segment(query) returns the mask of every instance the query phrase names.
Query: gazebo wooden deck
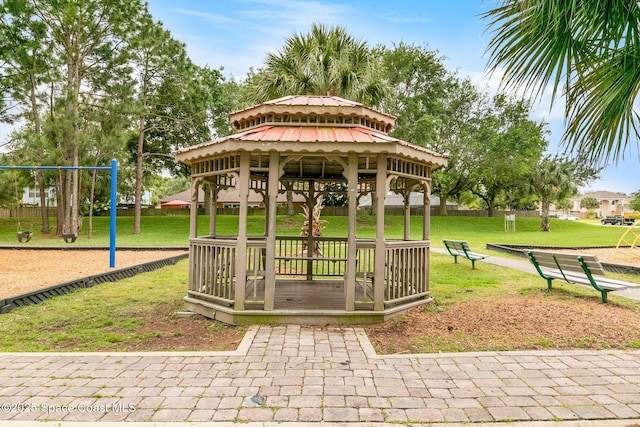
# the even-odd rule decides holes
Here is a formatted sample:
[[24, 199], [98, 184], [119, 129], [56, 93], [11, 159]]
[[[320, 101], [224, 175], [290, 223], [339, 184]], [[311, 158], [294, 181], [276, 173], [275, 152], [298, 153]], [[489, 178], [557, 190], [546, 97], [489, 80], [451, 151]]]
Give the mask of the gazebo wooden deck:
[[[192, 201], [190, 235], [189, 284], [185, 300], [192, 311], [231, 324], [275, 323], [323, 324], [378, 322], [429, 301], [429, 202], [431, 173], [447, 164], [444, 156], [388, 136], [395, 119], [361, 104], [331, 96], [290, 96], [263, 103], [229, 115], [237, 134], [181, 150], [175, 156], [177, 161], [190, 167], [192, 176]], [[280, 236], [276, 228], [277, 195], [288, 192], [303, 195], [310, 213], [321, 198], [331, 193], [345, 195], [348, 202], [348, 236], [322, 237], [313, 232], [311, 220], [306, 236]], [[240, 210], [237, 236], [222, 236], [216, 232], [216, 196], [219, 191], [234, 187], [239, 192]], [[389, 190], [403, 195], [405, 200], [404, 238], [399, 240], [384, 239], [384, 200]], [[377, 236], [373, 239], [358, 238], [356, 224], [358, 199], [365, 194], [373, 195]], [[263, 195], [266, 207], [264, 236], [250, 236], [247, 232], [247, 200], [250, 189]], [[418, 187], [425, 192], [422, 240], [410, 240], [410, 192]], [[200, 187], [205, 187], [210, 209], [210, 223], [206, 234], [199, 234], [197, 227], [197, 198]]]

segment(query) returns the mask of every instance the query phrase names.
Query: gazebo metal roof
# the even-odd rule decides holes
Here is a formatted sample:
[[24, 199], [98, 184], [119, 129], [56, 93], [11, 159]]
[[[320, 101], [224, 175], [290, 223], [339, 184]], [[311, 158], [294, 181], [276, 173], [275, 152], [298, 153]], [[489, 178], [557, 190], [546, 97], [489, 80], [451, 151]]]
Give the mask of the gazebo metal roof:
[[374, 120], [392, 127], [395, 122], [395, 117], [391, 115], [380, 112], [360, 103], [335, 96], [299, 95], [287, 96], [265, 102], [261, 104], [249, 107], [230, 114], [230, 119], [235, 128], [239, 128], [242, 121], [246, 121], [259, 116], [270, 114], [287, 114], [291, 115], [300, 114], [315, 114], [321, 116], [335, 115], [344, 117], [357, 116]]
[[[240, 151], [268, 151], [274, 148], [281, 152], [330, 153], [345, 153], [352, 152], [377, 154], [382, 153], [394, 154], [427, 163], [437, 168], [446, 164], [446, 156], [439, 154], [420, 146], [392, 137], [388, 135], [395, 121], [394, 117], [374, 110], [364, 105], [335, 96], [287, 96], [233, 113], [229, 116], [236, 128], [242, 128], [242, 123], [248, 124], [244, 129], [235, 134], [193, 146], [184, 148], [176, 152], [176, 161], [189, 165], [198, 159], [217, 153], [224, 153]], [[271, 145], [278, 142], [277, 148]], [[338, 143], [348, 144], [341, 147]], [[342, 120], [334, 119], [341, 116]]]

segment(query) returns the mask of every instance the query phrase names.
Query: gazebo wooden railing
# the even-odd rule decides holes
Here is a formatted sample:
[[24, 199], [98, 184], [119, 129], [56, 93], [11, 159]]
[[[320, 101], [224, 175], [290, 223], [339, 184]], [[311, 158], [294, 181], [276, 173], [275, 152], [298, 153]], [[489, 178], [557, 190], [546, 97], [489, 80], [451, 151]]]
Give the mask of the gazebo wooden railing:
[[[331, 237], [314, 237], [315, 251], [306, 251], [309, 243], [307, 237], [293, 236], [277, 236], [276, 241], [275, 263], [274, 268], [278, 285], [290, 282], [309, 282], [309, 292], [313, 293], [313, 282], [332, 280], [343, 285], [347, 270], [347, 238]], [[199, 237], [190, 239], [190, 269], [188, 294], [206, 301], [230, 307], [235, 304], [236, 288], [236, 240], [232, 238]], [[384, 306], [387, 307], [428, 296], [428, 286], [429, 240], [414, 241], [390, 240], [385, 242], [385, 265], [383, 270]], [[266, 239], [262, 237], [254, 237], [247, 240], [245, 302], [250, 309], [264, 310], [264, 291]], [[359, 310], [369, 310], [373, 308], [375, 276], [374, 262], [375, 256], [375, 241], [359, 238], [356, 242], [356, 268], [355, 307]]]
[[428, 287], [429, 279], [428, 275], [429, 257], [429, 241], [386, 241], [385, 288], [385, 304], [396, 304], [411, 299], [428, 295]]

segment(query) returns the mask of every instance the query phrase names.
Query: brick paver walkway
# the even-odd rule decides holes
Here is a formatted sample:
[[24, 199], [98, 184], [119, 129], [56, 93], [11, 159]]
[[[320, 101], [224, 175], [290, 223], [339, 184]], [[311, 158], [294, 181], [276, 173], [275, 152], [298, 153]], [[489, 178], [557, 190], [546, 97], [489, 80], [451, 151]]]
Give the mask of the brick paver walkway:
[[376, 356], [364, 332], [353, 328], [328, 329], [293, 326], [271, 327], [251, 327], [237, 351], [196, 353], [29, 353], [0, 353], [0, 420], [133, 421], [350, 422], [422, 423], [569, 420], [618, 420], [623, 427], [640, 417], [640, 351], [545, 351]]

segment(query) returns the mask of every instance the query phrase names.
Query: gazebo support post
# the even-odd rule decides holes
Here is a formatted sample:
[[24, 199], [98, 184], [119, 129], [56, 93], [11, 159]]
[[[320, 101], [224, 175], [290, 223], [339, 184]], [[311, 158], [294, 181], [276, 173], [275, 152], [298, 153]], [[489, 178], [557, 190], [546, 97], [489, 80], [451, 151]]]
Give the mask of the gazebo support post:
[[404, 240], [406, 241], [410, 240], [410, 214], [411, 202], [410, 198], [411, 192], [411, 188], [403, 190], [404, 212]]
[[190, 238], [194, 238], [197, 237], [197, 228], [198, 206], [198, 198], [199, 188], [201, 181], [200, 177], [192, 180], [191, 185], [191, 197], [190, 220]]
[[371, 193], [371, 200], [370, 215], [375, 215], [376, 211], [376, 207], [378, 202], [377, 199], [377, 194], [375, 191]]
[[346, 172], [347, 184], [348, 214], [348, 229], [347, 252], [347, 269], [345, 279], [345, 311], [355, 311], [355, 291], [357, 252], [357, 247], [356, 230], [357, 226], [358, 174], [358, 153], [349, 153], [348, 158], [348, 168]]
[[387, 182], [387, 154], [378, 154], [377, 159], [376, 188], [376, 236], [374, 266], [374, 311], [382, 311], [384, 307], [385, 249], [385, 237], [384, 233], [385, 215], [385, 205]]
[[236, 277], [234, 290], [235, 290], [234, 296], [235, 302], [234, 306], [235, 310], [245, 310], [246, 265], [247, 249], [247, 231], [248, 201], [250, 176], [250, 160], [248, 152], [244, 151], [240, 153], [240, 165], [239, 178], [237, 182], [240, 202], [239, 206], [238, 231], [235, 266], [235, 273]]
[[422, 185], [424, 194], [423, 201], [423, 240], [429, 240], [430, 238], [430, 186], [426, 183]]
[[210, 199], [209, 201], [210, 205], [209, 209], [210, 215], [210, 220], [209, 225], [210, 231], [210, 235], [214, 237], [216, 236], [216, 230], [217, 208], [217, 200], [219, 188], [215, 183], [208, 183], [211, 189], [210, 194]]
[[313, 235], [314, 227], [313, 223], [314, 219], [315, 193], [315, 181], [308, 181], [309, 185], [309, 191], [306, 200], [308, 212], [308, 217], [307, 242], [306, 255], [308, 258], [306, 265], [306, 279], [309, 281], [313, 280], [313, 263], [311, 259], [315, 254], [315, 236]]
[[270, 267], [275, 265], [276, 227], [277, 199], [280, 174], [279, 153], [276, 151], [270, 151], [269, 156], [268, 187], [267, 196], [268, 203], [267, 208], [266, 245], [265, 264], [263, 268], [265, 271], [265, 296], [264, 311], [273, 311], [274, 307], [276, 275], [275, 269]]
[[[428, 241], [430, 240], [430, 186], [429, 182], [425, 182], [422, 186], [424, 192], [423, 203], [423, 240]], [[424, 266], [426, 285], [426, 291], [430, 292], [430, 241], [427, 246], [427, 251], [426, 255], [424, 259]]]

